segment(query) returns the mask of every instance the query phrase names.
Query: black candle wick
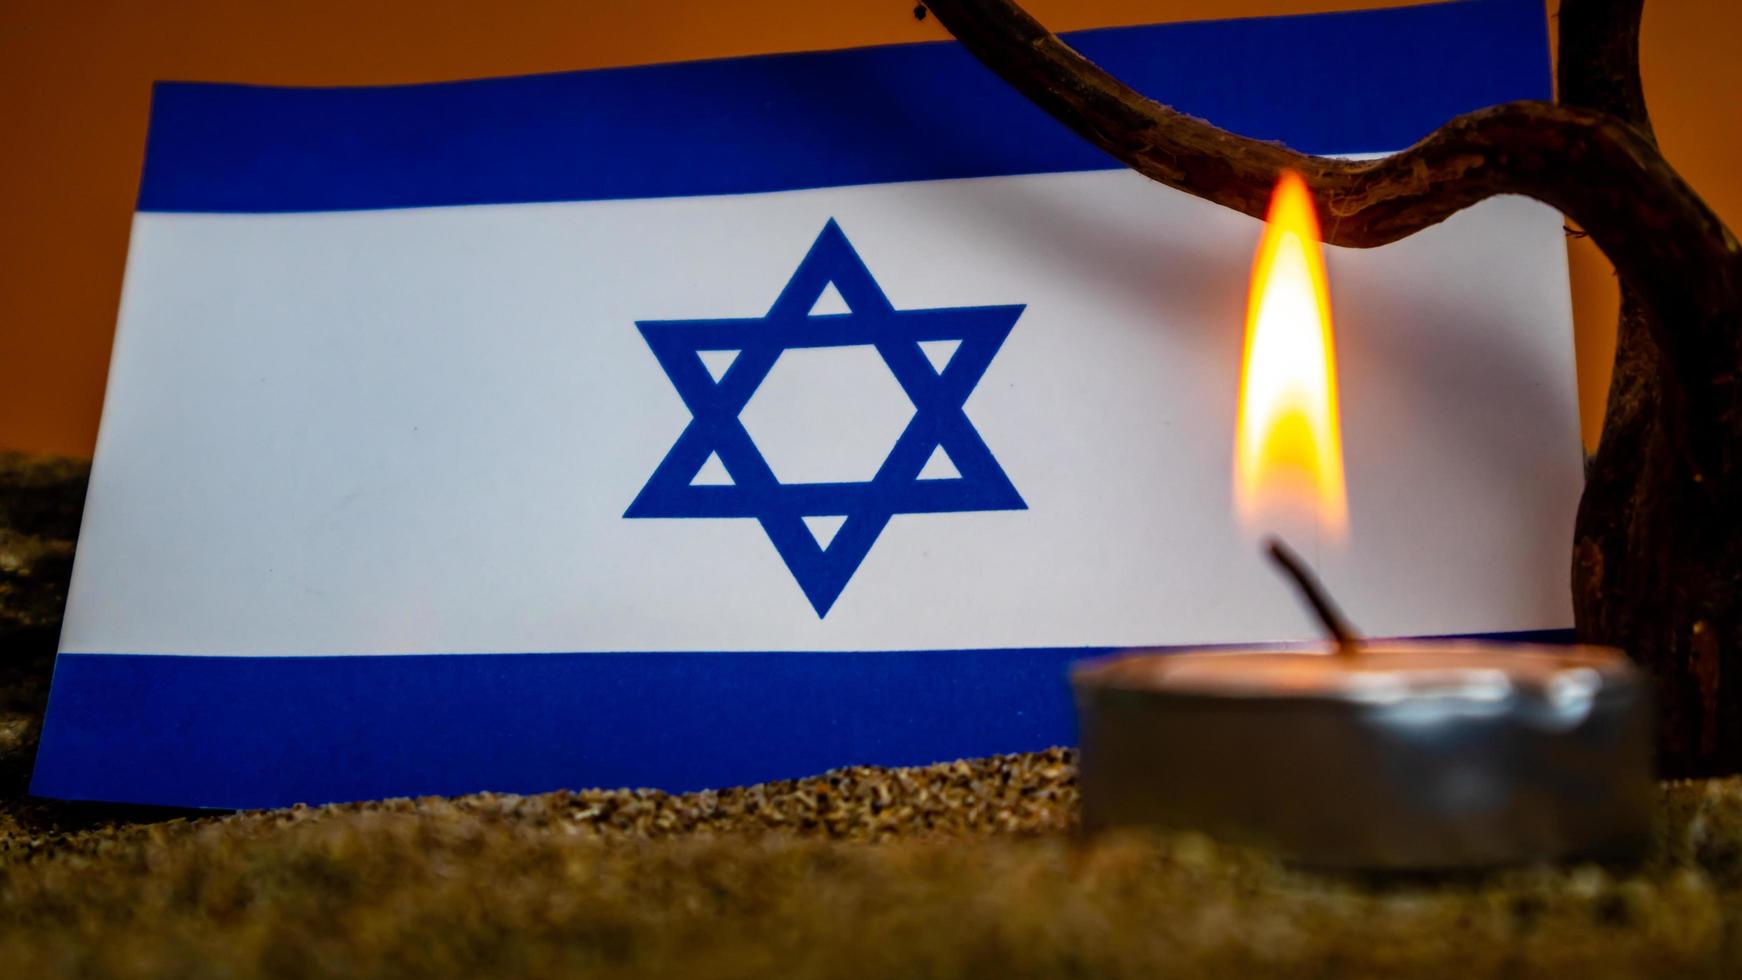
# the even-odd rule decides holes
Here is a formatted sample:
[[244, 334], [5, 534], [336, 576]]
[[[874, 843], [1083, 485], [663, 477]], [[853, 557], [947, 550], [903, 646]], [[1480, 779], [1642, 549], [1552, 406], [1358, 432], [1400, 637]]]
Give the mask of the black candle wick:
[[1348, 655], [1356, 653], [1361, 637], [1330, 598], [1322, 584], [1301, 558], [1281, 538], [1271, 537], [1266, 540], [1266, 550], [1297, 588], [1335, 644], [1338, 653]]

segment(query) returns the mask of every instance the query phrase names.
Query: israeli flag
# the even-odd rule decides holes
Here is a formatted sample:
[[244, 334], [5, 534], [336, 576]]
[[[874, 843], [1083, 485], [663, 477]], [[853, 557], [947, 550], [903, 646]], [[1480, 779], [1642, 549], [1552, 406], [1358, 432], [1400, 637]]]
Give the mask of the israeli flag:
[[[1260, 223], [1131, 174], [1027, 103], [950, 42], [403, 87], [308, 89], [177, 83], [158, 85], [96, 460], [33, 792], [52, 797], [231, 807], [464, 791], [631, 785], [681, 790], [802, 775], [849, 763], [914, 764], [1071, 742], [1067, 664], [1117, 647], [1301, 640], [1314, 632], [1231, 517], [1231, 457], [1246, 288]], [[1562, 631], [1571, 624], [1566, 554], [1581, 471], [1561, 218], [1525, 199], [1498, 199], [1392, 247], [1327, 256], [1338, 333], [1350, 521], [1348, 548], [1316, 555], [1349, 610], [1375, 635]], [[1355, 14], [1087, 31], [1069, 41], [1136, 87], [1231, 129], [1318, 153], [1378, 153], [1409, 145], [1455, 112], [1549, 93], [1546, 28], [1539, 0], [1480, 0]]]

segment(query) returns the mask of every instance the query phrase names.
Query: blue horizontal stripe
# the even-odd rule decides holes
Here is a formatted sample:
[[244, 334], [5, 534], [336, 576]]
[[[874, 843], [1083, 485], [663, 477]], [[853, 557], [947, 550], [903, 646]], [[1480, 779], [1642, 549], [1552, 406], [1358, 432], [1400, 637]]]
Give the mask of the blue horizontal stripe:
[[[238, 808], [492, 790], [528, 793], [563, 788], [646, 786], [681, 791], [803, 776], [850, 764], [911, 765], [1075, 743], [1074, 711], [1065, 676], [1072, 661], [1109, 652], [1105, 647], [1045, 649], [851, 653], [587, 653], [265, 657], [63, 654], [58, 660], [31, 792], [54, 798], [187, 806]], [[1570, 631], [1507, 634], [1511, 640], [1565, 641]]]
[[[1118, 164], [1043, 114], [952, 43], [942, 42], [412, 86], [313, 89], [179, 83], [156, 85], [139, 208], [148, 212], [280, 212], [732, 194], [901, 181], [1109, 169]], [[1339, 14], [1097, 30], [1069, 35], [1071, 43], [1146, 94], [1237, 132], [1320, 154], [1386, 151], [1412, 143], [1452, 115], [1498, 102], [1550, 96], [1546, 24], [1541, 0], [1466, 0], [1455, 3]]]

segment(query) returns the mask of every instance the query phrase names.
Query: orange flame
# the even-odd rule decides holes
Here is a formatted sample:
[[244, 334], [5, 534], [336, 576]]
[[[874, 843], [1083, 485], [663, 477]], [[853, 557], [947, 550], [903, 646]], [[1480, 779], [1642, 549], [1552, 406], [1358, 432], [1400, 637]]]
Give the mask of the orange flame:
[[1308, 189], [1298, 174], [1285, 173], [1275, 190], [1254, 266], [1247, 317], [1235, 449], [1235, 513], [1249, 531], [1279, 519], [1311, 520], [1325, 538], [1338, 542], [1346, 537], [1348, 521], [1331, 316], [1318, 221]]

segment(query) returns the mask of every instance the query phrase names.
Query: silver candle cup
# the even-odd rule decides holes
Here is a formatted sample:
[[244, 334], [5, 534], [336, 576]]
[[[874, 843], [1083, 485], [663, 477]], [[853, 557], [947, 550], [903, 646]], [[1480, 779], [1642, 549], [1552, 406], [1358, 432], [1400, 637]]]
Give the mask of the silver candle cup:
[[1082, 820], [1088, 832], [1127, 826], [1198, 830], [1222, 840], [1266, 848], [1291, 863], [1331, 870], [1443, 871], [1582, 857], [1624, 858], [1637, 853], [1647, 839], [1654, 796], [1649, 691], [1641, 675], [1616, 651], [1602, 648], [1512, 645], [1468, 641], [1372, 642], [1353, 655], [1281, 650], [1132, 651], [1079, 666], [1071, 675], [1080, 716]]

